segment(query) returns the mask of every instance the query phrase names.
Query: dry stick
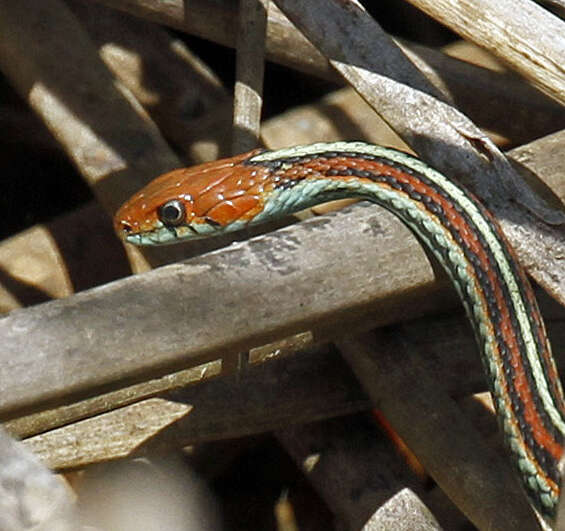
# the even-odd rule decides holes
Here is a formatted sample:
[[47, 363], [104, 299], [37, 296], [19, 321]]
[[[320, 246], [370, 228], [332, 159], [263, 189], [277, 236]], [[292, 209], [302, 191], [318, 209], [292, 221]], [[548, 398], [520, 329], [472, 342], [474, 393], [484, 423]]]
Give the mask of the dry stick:
[[[286, 423], [305, 422], [369, 407], [358, 392], [356, 382], [348, 377], [348, 369], [335, 354], [320, 351], [252, 366], [244, 375], [230, 375], [205, 383], [205, 379], [220, 374], [218, 364], [187, 369], [188, 377], [181, 373], [169, 375], [163, 379], [124, 389], [39, 414], [15, 419], [4, 424], [11, 433], [23, 438], [85, 418], [158, 394], [168, 400], [178, 401], [194, 405], [196, 409], [187, 423], [177, 424], [175, 444], [190, 444], [217, 439], [234, 438], [280, 427]], [[451, 397], [462, 397], [485, 389], [485, 378], [479, 362], [473, 336], [462, 315], [448, 318], [426, 318], [403, 325], [398, 333], [425, 348], [425, 355], [416, 359], [424, 371], [434, 375], [441, 386]], [[565, 344], [564, 316], [547, 321], [549, 331], [555, 344]], [[565, 351], [560, 349], [556, 352], [559, 364], [565, 361]], [[56, 465], [63, 468], [73, 467], [72, 463], [61, 461]], [[270, 412], [267, 418], [263, 413], [266, 409]]]
[[[517, 145], [530, 141], [563, 128], [562, 121], [565, 117], [565, 109], [557, 102], [544, 94], [520, 77], [504, 72], [495, 71], [453, 58], [437, 50], [395, 39], [395, 42], [412, 62], [425, 74], [428, 80], [436, 86], [443, 87], [442, 92], [447, 94], [461, 112], [468, 116], [480, 127], [501, 134]], [[468, 48], [472, 50], [473, 45], [469, 44]]]
[[[160, 24], [166, 25], [227, 46], [236, 47], [236, 26], [233, 22], [237, 16], [237, 12], [232, 3], [206, 0], [195, 0], [190, 3], [190, 16], [186, 16], [186, 3], [182, 0], [170, 0], [166, 2], [147, 2], [143, 0], [96, 0], [103, 4]], [[292, 68], [305, 72], [335, 80], [338, 76], [334, 73], [323, 56], [302, 36], [296, 30], [275, 6], [270, 6], [267, 33], [266, 53], [268, 58]]]
[[376, 338], [369, 334], [355, 339], [341, 340], [337, 344], [371, 398], [374, 405], [382, 411], [405, 442], [416, 454], [425, 468], [454, 502], [479, 529], [509, 530], [538, 528], [534, 514], [524, 499], [524, 495], [506, 462], [483, 442], [471, 424], [461, 415], [461, 411], [439, 387], [435, 380], [411, 362], [412, 354], [408, 355], [404, 350], [405, 346], [389, 334], [379, 332]]
[[[256, 148], [259, 142], [263, 91], [266, 27], [270, 0], [240, 0], [239, 5], [238, 30], [236, 52], [236, 80], [234, 90], [234, 97], [232, 139], [232, 154], [237, 154]], [[245, 370], [248, 360], [248, 352], [241, 352], [236, 356], [225, 358], [225, 370], [241, 373]]]
[[[370, 406], [337, 354], [320, 351], [312, 354], [277, 360], [254, 368], [239, 377], [233, 375], [194, 387], [172, 391], [161, 397], [174, 403], [193, 404], [194, 410], [190, 417], [157, 434], [150, 430], [143, 436], [152, 438], [148, 446], [138, 447], [142, 440], [136, 430], [126, 430], [119, 444], [107, 445], [100, 442], [115, 439], [115, 415], [102, 416], [30, 439], [26, 442], [49, 466], [60, 469], [73, 468], [149, 450], [173, 448], [205, 441], [237, 437], [279, 429], [285, 426], [342, 414]], [[373, 508], [392, 495], [391, 490], [413, 485], [396, 472], [391, 476], [387, 473], [394, 456], [384, 456], [382, 446], [376, 441], [376, 448], [363, 433], [363, 453], [357, 447], [353, 455], [346, 451], [338, 456], [339, 462], [349, 470], [347, 484], [342, 481], [337, 483], [323, 479], [328, 472], [327, 451], [322, 454], [322, 469], [315, 467], [313, 479], [330, 507], [339, 508], [341, 518], [361, 520], [368, 515], [367, 509]], [[434, 375], [434, 381], [442, 387], [449, 386], [450, 394], [463, 395], [470, 392], [469, 383], [478, 379], [483, 383], [477, 388], [484, 388], [484, 379], [475, 350], [473, 338], [461, 315], [459, 319], [425, 320], [400, 327], [398, 334], [412, 334], [414, 344], [425, 345], [426, 353], [410, 360], [410, 371], [421, 370]], [[312, 434], [312, 428], [295, 427], [276, 434], [300, 464], [304, 457], [305, 434]], [[131, 417], [125, 408], [119, 412], [119, 423], [126, 426], [140, 423], [134, 408]], [[159, 403], [153, 406], [155, 428], [164, 424], [160, 421], [171, 409], [163, 401], [163, 413], [159, 414]], [[363, 485], [364, 497], [351, 496], [357, 489], [351, 482]], [[12, 432], [20, 423], [7, 423]], [[560, 340], [565, 331], [557, 324]], [[442, 405], [432, 416], [441, 415]], [[377, 476], [381, 479], [376, 483], [369, 479]], [[416, 452], [423, 445], [420, 441], [415, 447]], [[350, 438], [345, 450], [354, 444]], [[434, 441], [443, 435], [434, 433]], [[417, 394], [415, 388], [408, 400]], [[380, 348], [375, 359], [380, 359]], [[431, 359], [434, 353], [439, 359]], [[322, 451], [318, 441], [317, 450]]]
[[[118, 82], [101, 60], [95, 47], [79, 22], [63, 1], [47, 0], [39, 6], [32, 0], [0, 5], [0, 67], [17, 90], [39, 116], [76, 166], [106, 211], [113, 214], [120, 204], [156, 175], [180, 166], [180, 162], [131, 93]], [[173, 250], [165, 249], [160, 251], [160, 261], [175, 255]]]
[[270, 0], [241, 0], [239, 4], [239, 18], [237, 44], [236, 79], [234, 97], [234, 112], [232, 150], [233, 154], [244, 152], [257, 147], [259, 138], [262, 100], [264, 68], [266, 25]]
[[[226, 140], [231, 127], [229, 112], [231, 102], [212, 73], [164, 30], [155, 25], [93, 3], [79, 4], [73, 1], [72, 6], [96, 44], [105, 63], [119, 81], [130, 89], [151, 116], [158, 120], [160, 129], [183, 149], [190, 161], [203, 162], [230, 153]], [[65, 296], [127, 275], [130, 271], [122, 246], [113, 233], [109, 216], [93, 201], [89, 206], [63, 216], [43, 226], [37, 226], [0, 243], [0, 266], [3, 272], [0, 290], [0, 312], [6, 312], [14, 308]], [[74, 87], [88, 85], [89, 68], [65, 73], [51, 89], [65, 95], [67, 85]], [[82, 134], [77, 137], [63, 129], [74, 126], [72, 122], [58, 123], [58, 129], [64, 131], [57, 137], [67, 150], [81, 149]], [[84, 130], [96, 130], [99, 116], [117, 111], [111, 101], [102, 101], [97, 113], [85, 118]], [[123, 155], [131, 159], [132, 174], [147, 181], [154, 177], [153, 171], [140, 172], [134, 162], [137, 152], [134, 142], [127, 145], [134, 151]], [[130, 109], [126, 107], [115, 119], [124, 125], [131, 122]], [[49, 38], [42, 40], [42, 47], [48, 49], [54, 46], [49, 39], [60, 40], [59, 32], [50, 32]], [[102, 133], [97, 144], [92, 145], [93, 152], [101, 152], [109, 142]], [[93, 57], [84, 49], [81, 63], [98, 65], [98, 57]], [[32, 74], [39, 77], [42, 68], [49, 69], [49, 54], [44, 65], [37, 63]], [[144, 132], [136, 133], [132, 125], [128, 130], [132, 139], [143, 138]], [[164, 171], [167, 167], [155, 164], [154, 171]], [[130, 173], [124, 172], [119, 175], [126, 179]], [[89, 168], [78, 167], [85, 174]], [[175, 256], [182, 250], [174, 248]], [[51, 139], [50, 150], [55, 145]], [[21, 256], [29, 258], [22, 262]], [[93, 91], [101, 88], [95, 85]], [[65, 55], [59, 61], [65, 61]]]
[[524, 170], [525, 176], [529, 172], [534, 175], [551, 190], [561, 204], [555, 202], [556, 206], [563, 208], [565, 205], [565, 181], [562, 170], [563, 166], [563, 154], [565, 150], [565, 129], [556, 133], [547, 136], [541, 141], [534, 141], [511, 150], [509, 153], [511, 159], [514, 164]]
[[[565, 277], [565, 263], [561, 258], [565, 253], [565, 238], [562, 227], [551, 227], [546, 222], [561, 223], [565, 220], [565, 213], [547, 207], [521, 180], [508, 161], [488, 138], [466, 117], [449, 105], [429, 95], [438, 93], [415, 69], [414, 65], [400, 53], [398, 48], [360, 6], [349, 4], [346, 10], [341, 4], [316, 0], [305, 3], [294, 0], [276, 0], [283, 11], [328, 58], [332, 64], [401, 137], [435, 167], [446, 174], [457, 176], [487, 204], [502, 224], [503, 229], [527, 269], [530, 264], [544, 262], [543, 267], [531, 271], [533, 277], [561, 302], [565, 304], [565, 286], [558, 280]], [[528, 240], [529, 246], [519, 245]]]
[[[359, 387], [353, 375], [338, 353], [322, 349], [317, 352], [276, 360], [256, 366], [241, 374], [233, 374], [207, 382], [208, 384], [175, 389], [161, 395], [162, 402], [195, 406], [192, 412], [186, 419], [178, 421], [169, 433], [161, 433], [149, 448], [142, 448], [143, 453], [157, 445], [161, 448], [176, 448], [205, 442], [237, 438], [280, 429], [296, 423], [303, 423], [369, 409], [370, 403]], [[95, 463], [99, 459], [120, 458], [122, 450], [129, 448], [129, 453], [140, 449], [136, 430], [132, 430], [127, 442], [120, 446], [120, 455], [109, 449], [105, 456], [90, 454], [87, 448], [104, 440], [105, 431], [111, 439], [113, 426], [105, 421], [108, 415], [102, 415], [27, 439], [28, 444], [51, 466], [60, 470], [74, 468], [81, 464]], [[134, 424], [135, 420], [126, 418], [127, 408], [122, 408], [121, 421], [124, 426]], [[8, 423], [7, 428], [14, 434], [20, 423]], [[82, 441], [80, 449], [74, 442], [78, 440]]]
[[[28, 437], [97, 415], [147, 399], [179, 387], [189, 388], [193, 385], [219, 375], [222, 371], [222, 364], [219, 359], [205, 364], [167, 375], [161, 378], [145, 382], [109, 393], [102, 393], [89, 399], [76, 402], [72, 404], [15, 419], [4, 424], [5, 428], [12, 434], [20, 438]], [[59, 468], [71, 468], [76, 464], [68, 462], [64, 465], [57, 463]], [[63, 444], [59, 444], [52, 447], [63, 448]], [[50, 460], [50, 466], [55, 466], [54, 462]], [[60, 460], [64, 458], [60, 454]]]
[[[342, 414], [370, 406], [337, 353], [320, 352], [281, 359], [255, 367], [239, 377], [232, 375], [194, 387], [172, 391], [161, 397], [175, 404], [190, 404], [194, 406], [191, 415], [153, 437], [148, 446], [139, 448], [140, 438], [136, 430], [121, 429], [125, 434], [118, 445], [100, 445], [100, 441], [115, 440], [113, 416], [102, 416], [30, 439], [26, 442], [49, 466], [61, 469], [77, 467], [149, 450], [177, 448], [184, 445], [281, 429], [276, 435], [300, 465], [312, 451], [306, 440], [314, 434], [325, 434], [322, 441], [318, 435], [314, 446], [320, 455], [320, 462], [309, 476], [330, 507], [346, 520], [362, 524], [370, 512], [400, 488], [415, 486], [400, 466], [390, 468], [397, 458], [386, 452], [379, 440], [368, 437], [367, 425], [358, 439], [351, 429], [347, 430], [348, 439], [336, 449], [335, 435], [343, 431], [334, 421], [334, 428], [287, 426]], [[465, 327], [462, 314], [459, 319], [427, 320], [401, 327], [414, 336], [413, 342], [425, 346], [425, 351], [410, 359], [409, 369], [414, 372], [414, 361], [441, 386], [448, 385], [451, 393], [463, 394], [469, 392], [456, 387], [478, 377], [484, 383], [472, 335]], [[130, 418], [126, 408], [119, 412], [119, 422], [125, 426], [140, 423], [134, 409]], [[163, 401], [163, 415], [159, 413], [158, 404], [152, 409], [156, 427], [162, 425], [158, 419], [168, 414], [170, 408]], [[342, 481], [332, 481], [332, 476], [339, 475], [344, 466], [347, 471], [347, 478], [341, 477]], [[441, 357], [436, 363], [429, 364], [432, 349]], [[333, 471], [332, 455], [340, 465]], [[443, 404], [433, 416], [441, 416]], [[376, 357], [377, 363], [381, 356], [380, 347]], [[415, 447], [416, 452], [422, 445], [421, 440]], [[364, 496], [355, 496], [361, 488]], [[407, 400], [413, 401], [414, 390]], [[433, 441], [444, 434], [436, 433]], [[155, 435], [150, 429], [146, 435]]]
[[517, 71], [540, 87], [559, 101], [565, 104], [565, 23], [541, 7], [529, 0], [499, 0], [495, 2], [487, 0], [408, 0], [413, 4], [460, 35], [486, 49], [510, 65]]
[[410, 489], [405, 488], [398, 492], [386, 503], [377, 509], [370, 519], [366, 522], [361, 531], [369, 531], [398, 528], [399, 524], [404, 526], [404, 530], [441, 531], [441, 528], [432, 514], [429, 510]]
[[[152, 398], [123, 408], [118, 409], [98, 417], [94, 417], [60, 429], [28, 439], [24, 444], [48, 466], [53, 469], [72, 468], [76, 469], [90, 465], [130, 457], [142, 445], [152, 438], [171, 432], [169, 427], [179, 422], [191, 412], [192, 406], [156, 398]], [[181, 444], [169, 445], [170, 449], [179, 449]]]

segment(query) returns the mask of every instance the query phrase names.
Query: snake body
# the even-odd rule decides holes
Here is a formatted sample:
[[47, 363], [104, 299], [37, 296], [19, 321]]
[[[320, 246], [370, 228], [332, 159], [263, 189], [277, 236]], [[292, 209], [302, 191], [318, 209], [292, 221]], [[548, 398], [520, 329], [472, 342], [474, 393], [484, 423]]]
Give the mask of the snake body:
[[459, 294], [474, 331], [501, 427], [526, 493], [535, 507], [546, 517], [554, 517], [560, 490], [560, 478], [557, 465], [563, 453], [565, 429], [565, 400], [542, 319], [530, 284], [494, 218], [472, 194], [420, 160], [397, 150], [359, 142], [336, 142], [294, 147], [275, 151], [257, 150], [231, 158], [168, 173], [156, 179], [120, 208], [116, 216], [116, 230], [126, 241], [139, 245], [166, 244], [238, 229], [288, 214], [331, 199], [357, 197], [377, 203], [395, 214], [419, 236], [446, 270]]

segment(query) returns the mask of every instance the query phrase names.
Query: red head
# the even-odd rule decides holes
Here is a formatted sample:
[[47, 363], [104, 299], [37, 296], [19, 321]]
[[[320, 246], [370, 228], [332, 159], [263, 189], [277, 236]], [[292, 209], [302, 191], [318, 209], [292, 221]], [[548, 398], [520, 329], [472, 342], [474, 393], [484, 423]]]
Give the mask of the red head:
[[259, 151], [255, 150], [238, 156], [188, 168], [175, 170], [158, 177], [137, 193], [119, 209], [115, 216], [115, 229], [119, 236], [128, 242], [140, 245], [157, 245], [206, 236], [225, 229], [233, 230], [242, 227], [262, 209], [262, 194], [268, 185], [269, 171], [259, 166], [242, 164]]

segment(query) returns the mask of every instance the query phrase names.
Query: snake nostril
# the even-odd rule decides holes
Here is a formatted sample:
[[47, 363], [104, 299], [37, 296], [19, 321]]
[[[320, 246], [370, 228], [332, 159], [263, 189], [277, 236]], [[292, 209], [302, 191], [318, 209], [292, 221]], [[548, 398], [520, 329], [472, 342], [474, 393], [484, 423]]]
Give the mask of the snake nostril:
[[121, 226], [121, 230], [124, 232], [128, 233], [132, 231], [132, 227], [130, 223], [126, 221], [123, 220], [120, 222]]

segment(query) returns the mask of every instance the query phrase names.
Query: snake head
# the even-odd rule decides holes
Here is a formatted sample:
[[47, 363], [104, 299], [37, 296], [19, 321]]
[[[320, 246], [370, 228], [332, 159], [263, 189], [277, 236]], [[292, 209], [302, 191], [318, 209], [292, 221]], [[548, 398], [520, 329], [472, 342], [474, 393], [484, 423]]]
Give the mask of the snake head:
[[243, 228], [262, 208], [262, 198], [269, 174], [267, 170], [251, 165], [246, 165], [245, 161], [255, 154], [257, 150], [238, 156], [192, 167], [174, 170], [158, 177], [137, 193], [117, 211], [114, 221], [115, 229], [119, 237], [128, 242], [138, 245], [154, 245], [167, 244], [205, 237], [218, 233]]

